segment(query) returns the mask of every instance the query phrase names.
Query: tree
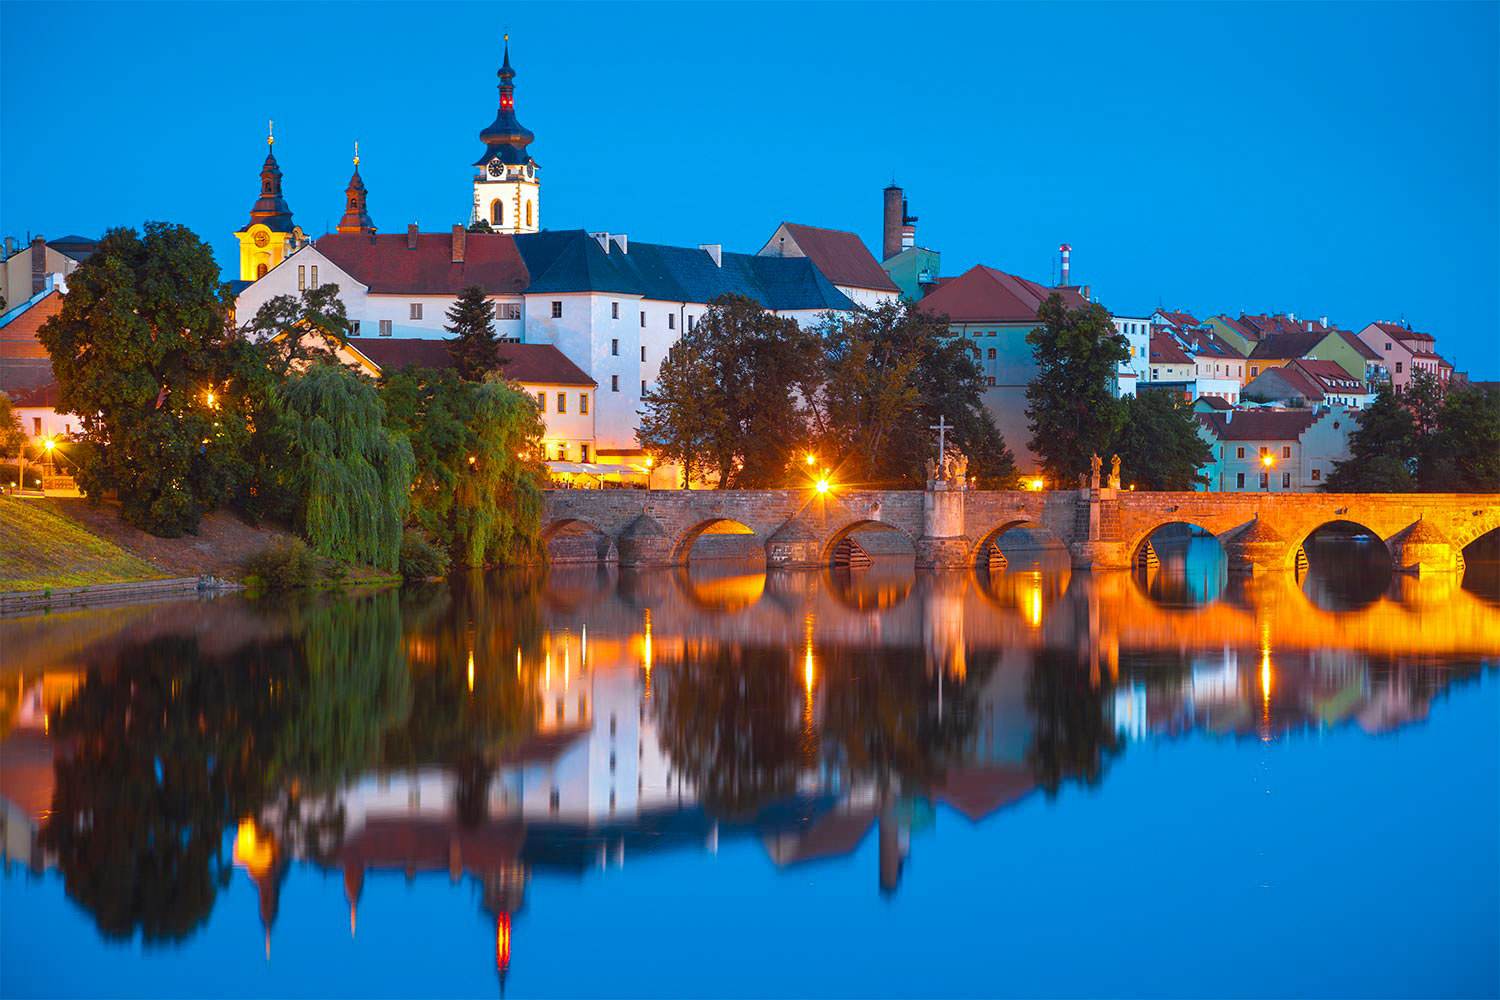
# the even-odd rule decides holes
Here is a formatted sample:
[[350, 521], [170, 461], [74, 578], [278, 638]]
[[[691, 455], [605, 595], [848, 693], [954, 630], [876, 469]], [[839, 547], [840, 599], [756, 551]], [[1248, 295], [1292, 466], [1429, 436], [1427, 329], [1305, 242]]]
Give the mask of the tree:
[[1389, 385], [1382, 385], [1371, 403], [1356, 415], [1358, 426], [1350, 435], [1348, 441], [1349, 459], [1335, 463], [1322, 488], [1330, 492], [1408, 492], [1416, 488], [1413, 474], [1418, 452], [1418, 434], [1411, 413]]
[[252, 430], [235, 406], [219, 397], [233, 363], [236, 336], [229, 327], [227, 294], [209, 248], [186, 228], [165, 223], [146, 223], [144, 238], [126, 227], [108, 231], [95, 252], [70, 277], [61, 312], [45, 323], [37, 336], [48, 350], [59, 388], [58, 410], [79, 414], [83, 442], [75, 449], [81, 488], [94, 499], [110, 488], [118, 491], [125, 520], [163, 537], [194, 530], [202, 514], [228, 499], [243, 474], [243, 448]]
[[1500, 492], [1500, 392], [1465, 386], [1449, 389], [1436, 416], [1436, 425], [1431, 447], [1426, 450], [1421, 471], [1423, 488], [1448, 492]]
[[467, 232], [472, 233], [494, 233], [495, 231], [491, 224], [486, 220], [482, 219], [478, 219], [467, 226]]
[[408, 508], [413, 462], [411, 446], [405, 435], [393, 433], [384, 426], [384, 407], [374, 385], [340, 365], [319, 361], [289, 379], [275, 392], [276, 403], [287, 433], [287, 468], [296, 499], [296, 525], [317, 552], [331, 558], [363, 561], [389, 571], [397, 567], [404, 518]]
[[480, 383], [462, 381], [452, 372], [411, 368], [385, 378], [381, 391], [391, 428], [409, 436], [418, 473], [413, 485], [411, 519], [458, 560], [475, 567], [524, 560], [539, 552], [544, 473], [535, 458], [544, 429], [533, 397], [495, 375]]
[[0, 458], [8, 458], [19, 455], [28, 439], [19, 417], [15, 412], [11, 399], [6, 393], [0, 391]]
[[728, 418], [722, 392], [715, 381], [715, 368], [709, 346], [699, 327], [683, 334], [671, 347], [659, 370], [655, 388], [643, 395], [637, 438], [642, 447], [663, 462], [681, 465], [685, 487], [694, 479], [701, 479], [710, 466], [710, 451], [715, 441], [722, 439]]
[[1070, 311], [1056, 291], [1038, 309], [1039, 325], [1027, 335], [1039, 372], [1027, 389], [1029, 427], [1034, 435], [1028, 446], [1042, 457], [1045, 471], [1056, 483], [1069, 484], [1090, 469], [1090, 456], [1106, 454], [1124, 419], [1124, 408], [1112, 390], [1118, 363], [1129, 357], [1128, 340], [1116, 331], [1109, 312], [1096, 303]]
[[1199, 433], [1200, 425], [1189, 404], [1173, 393], [1147, 389], [1144, 385], [1136, 395], [1123, 400], [1124, 419], [1110, 450], [1121, 457], [1123, 478], [1146, 490], [1185, 491], [1208, 482], [1208, 475], [1201, 471], [1213, 458], [1212, 448]]
[[480, 286], [472, 285], [461, 290], [454, 304], [446, 313], [448, 323], [444, 329], [454, 337], [446, 343], [461, 378], [471, 381], [480, 381], [503, 364], [493, 326], [494, 306]]
[[278, 380], [315, 361], [331, 361], [346, 343], [352, 327], [336, 283], [327, 283], [304, 289], [296, 296], [286, 295], [276, 296], [266, 301], [240, 330], [244, 340], [263, 347], [261, 354], [263, 362]]

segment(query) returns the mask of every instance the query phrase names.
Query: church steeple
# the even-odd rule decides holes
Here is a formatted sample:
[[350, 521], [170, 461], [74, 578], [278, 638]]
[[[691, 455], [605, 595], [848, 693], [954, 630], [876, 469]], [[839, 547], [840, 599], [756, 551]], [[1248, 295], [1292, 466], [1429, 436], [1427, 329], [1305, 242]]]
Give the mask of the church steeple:
[[367, 210], [367, 196], [365, 186], [360, 176], [358, 167], [360, 160], [358, 153], [358, 141], [355, 142], [354, 171], [346, 190], [346, 210], [335, 230], [340, 233], [365, 233], [372, 236], [375, 234], [375, 226]]
[[498, 72], [499, 106], [495, 120], [478, 134], [486, 149], [474, 165], [479, 169], [474, 178], [474, 198], [470, 223], [487, 222], [495, 231], [513, 233], [533, 233], [540, 228], [539, 182], [537, 165], [527, 149], [535, 135], [519, 123], [515, 114], [513, 81], [516, 75], [510, 61], [506, 34], [502, 66]]
[[240, 280], [255, 281], [277, 265], [302, 242], [301, 230], [293, 223], [291, 210], [282, 193], [282, 174], [273, 152], [274, 140], [273, 123], [268, 123], [268, 153], [260, 171], [261, 185], [260, 196], [251, 208], [249, 222], [235, 234], [240, 244], [241, 254]]

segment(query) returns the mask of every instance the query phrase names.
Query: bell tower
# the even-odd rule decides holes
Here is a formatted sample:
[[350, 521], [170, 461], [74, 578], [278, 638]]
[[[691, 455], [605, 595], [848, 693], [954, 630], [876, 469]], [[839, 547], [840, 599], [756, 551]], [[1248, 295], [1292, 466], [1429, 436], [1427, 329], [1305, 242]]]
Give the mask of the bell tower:
[[509, 62], [507, 34], [503, 62], [499, 73], [499, 107], [496, 119], [478, 135], [487, 148], [474, 165], [477, 169], [473, 184], [474, 194], [471, 223], [486, 221], [495, 231], [516, 234], [537, 232], [540, 227], [539, 179], [537, 165], [526, 150], [534, 138], [533, 133], [520, 124], [515, 115], [513, 79], [516, 75]]
[[360, 160], [357, 140], [354, 145], [354, 171], [346, 190], [346, 209], [336, 228], [337, 233], [363, 233], [373, 237], [377, 231], [367, 209], [367, 191], [359, 173]]
[[248, 224], [235, 234], [240, 246], [240, 280], [255, 281], [279, 264], [301, 241], [301, 230], [293, 224], [291, 211], [282, 193], [281, 173], [273, 152], [274, 138], [273, 123], [268, 123], [268, 153], [261, 170], [261, 194], [252, 207]]

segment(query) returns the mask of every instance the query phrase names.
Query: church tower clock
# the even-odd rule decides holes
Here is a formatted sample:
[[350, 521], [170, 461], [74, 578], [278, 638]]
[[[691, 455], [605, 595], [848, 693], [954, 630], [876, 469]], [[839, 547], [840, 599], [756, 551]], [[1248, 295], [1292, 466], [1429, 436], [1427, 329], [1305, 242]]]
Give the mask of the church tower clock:
[[507, 34], [503, 64], [499, 72], [499, 109], [495, 121], [478, 135], [487, 148], [474, 165], [477, 169], [473, 184], [474, 196], [471, 223], [486, 222], [496, 231], [516, 234], [537, 232], [540, 228], [539, 182], [537, 165], [526, 150], [534, 138], [533, 133], [520, 124], [515, 115], [513, 79], [516, 75], [509, 62]]
[[279, 264], [302, 240], [301, 230], [293, 225], [291, 211], [282, 194], [281, 173], [273, 152], [274, 134], [268, 126], [268, 153], [261, 170], [261, 195], [252, 207], [248, 224], [234, 234], [240, 245], [240, 280], [254, 282]]

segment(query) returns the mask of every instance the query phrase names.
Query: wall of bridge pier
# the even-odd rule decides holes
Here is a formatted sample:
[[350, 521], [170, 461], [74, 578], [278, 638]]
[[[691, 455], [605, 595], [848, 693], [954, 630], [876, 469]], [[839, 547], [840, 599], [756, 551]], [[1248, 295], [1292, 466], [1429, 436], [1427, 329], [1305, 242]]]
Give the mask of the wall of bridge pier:
[[1050, 492], [968, 490], [942, 481], [924, 491], [836, 490], [825, 495], [808, 490], [708, 491], [560, 490], [547, 493], [542, 530], [549, 543], [568, 535], [564, 561], [616, 562], [625, 567], [686, 565], [695, 541], [704, 533], [752, 533], [771, 567], [828, 566], [839, 541], [854, 533], [881, 529], [896, 532], [910, 545], [919, 568], [966, 568], [986, 561], [990, 548], [1006, 532], [1021, 526], [1066, 545], [1074, 568], [1096, 570], [1128, 569], [1153, 533], [1166, 524], [1185, 523], [1213, 534], [1224, 546], [1232, 573], [1255, 575], [1293, 570], [1308, 535], [1331, 522], [1352, 522], [1384, 541], [1397, 571], [1421, 575], [1462, 573], [1462, 548], [1500, 525], [1500, 496], [1490, 494], [1156, 493], [1101, 488]]

